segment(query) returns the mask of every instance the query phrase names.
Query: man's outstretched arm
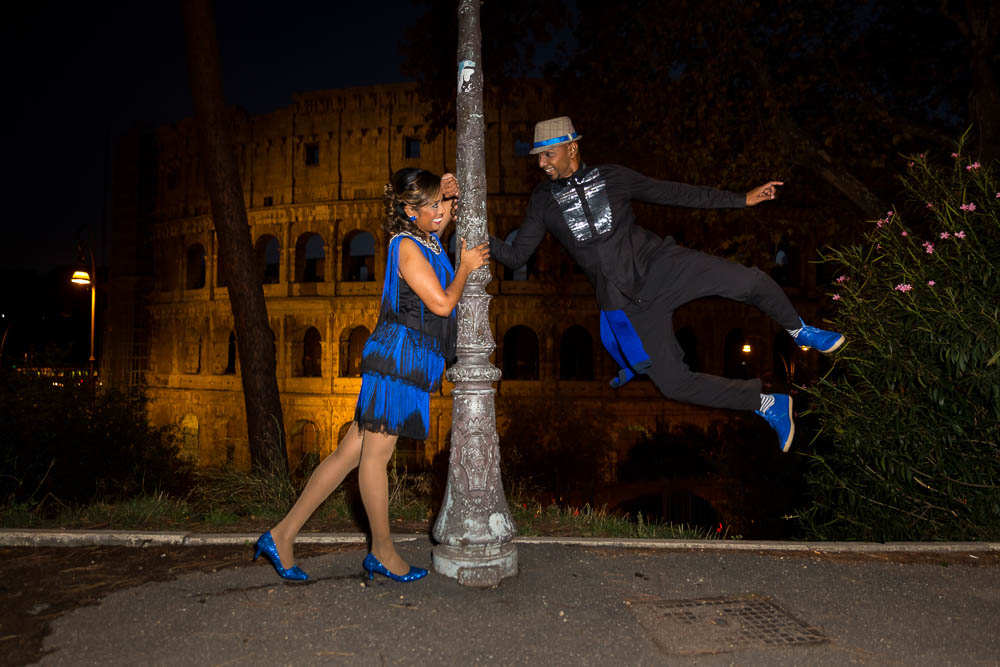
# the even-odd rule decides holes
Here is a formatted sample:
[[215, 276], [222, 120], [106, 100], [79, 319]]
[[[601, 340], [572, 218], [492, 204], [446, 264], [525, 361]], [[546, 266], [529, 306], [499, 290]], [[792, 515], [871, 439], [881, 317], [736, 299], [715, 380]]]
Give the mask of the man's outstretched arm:
[[508, 267], [515, 270], [525, 265], [543, 239], [546, 232], [545, 228], [531, 201], [524, 221], [518, 231], [513, 243], [507, 243], [496, 236], [490, 235], [490, 256]]
[[626, 178], [632, 198], [644, 202], [693, 208], [740, 208], [775, 199], [777, 186], [784, 185], [779, 181], [770, 181], [746, 193], [731, 192], [710, 187], [692, 185], [649, 178], [633, 170], [622, 168]]

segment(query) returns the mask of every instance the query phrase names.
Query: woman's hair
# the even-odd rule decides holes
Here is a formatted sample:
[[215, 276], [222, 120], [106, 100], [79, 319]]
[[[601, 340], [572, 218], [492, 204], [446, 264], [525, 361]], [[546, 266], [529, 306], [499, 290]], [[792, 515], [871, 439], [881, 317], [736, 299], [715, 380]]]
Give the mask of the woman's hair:
[[384, 201], [386, 217], [383, 227], [390, 236], [402, 232], [409, 232], [420, 236], [424, 235], [405, 211], [405, 206], [417, 207], [429, 204], [436, 198], [440, 191], [441, 177], [426, 170], [415, 168], [405, 168], [395, 172], [384, 190]]

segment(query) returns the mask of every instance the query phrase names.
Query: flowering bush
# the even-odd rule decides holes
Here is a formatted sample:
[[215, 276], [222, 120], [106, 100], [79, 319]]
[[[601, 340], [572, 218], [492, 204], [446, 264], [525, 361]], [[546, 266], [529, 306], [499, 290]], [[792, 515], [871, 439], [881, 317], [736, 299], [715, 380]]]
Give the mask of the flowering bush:
[[910, 204], [879, 219], [860, 243], [829, 250], [825, 260], [843, 268], [830, 293], [836, 313], [833, 328], [846, 334], [847, 343], [830, 374], [809, 391], [823, 432], [808, 476], [813, 504], [803, 515], [808, 530], [817, 538], [881, 540], [957, 540], [1000, 539], [1000, 285], [1000, 196], [989, 168], [964, 156], [961, 145], [943, 167], [921, 155], [912, 157], [903, 181]]

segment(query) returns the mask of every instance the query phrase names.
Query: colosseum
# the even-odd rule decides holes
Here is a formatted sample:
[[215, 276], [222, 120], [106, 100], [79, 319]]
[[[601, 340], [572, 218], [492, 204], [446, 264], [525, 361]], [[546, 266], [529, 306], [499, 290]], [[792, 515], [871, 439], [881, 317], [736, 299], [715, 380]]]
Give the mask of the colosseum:
[[[428, 109], [412, 83], [296, 94], [290, 106], [260, 116], [234, 110], [232, 118], [236, 156], [276, 348], [278, 375], [291, 465], [308, 452], [330, 453], [352, 418], [360, 378], [358, 373], [361, 345], [375, 325], [382, 286], [387, 238], [380, 228], [382, 186], [394, 170], [412, 165], [440, 172], [454, 170], [455, 134], [450, 128], [431, 138], [426, 118]], [[179, 426], [185, 456], [201, 465], [249, 465], [236, 339], [225, 279], [220, 275], [218, 249], [193, 120], [135, 134], [121, 144], [116, 164], [110, 303], [102, 375], [107, 383], [146, 391], [152, 423]], [[557, 244], [547, 238], [531, 262], [516, 272], [495, 265], [490, 318], [497, 343], [494, 359], [504, 376], [497, 386], [498, 429], [502, 438], [523, 419], [555, 414], [562, 423], [583, 423], [594, 414], [612, 415], [611, 428], [592, 433], [604, 458], [608, 479], [638, 433], [661, 424], [706, 425], [728, 414], [665, 401], [649, 381], [634, 381], [616, 391], [607, 384], [616, 369], [600, 344], [597, 311], [592, 288]], [[815, 353], [792, 353], [790, 338], [760, 312], [725, 300], [702, 300], [677, 312], [674, 324], [690, 365], [697, 370], [734, 377], [770, 374], [787, 379], [790, 373], [811, 373], [816, 367]], [[525, 82], [514, 106], [487, 100], [486, 154], [490, 232], [507, 239], [516, 233], [529, 193], [539, 179], [535, 162], [528, 154], [534, 121], [552, 115], [545, 85]], [[430, 437], [424, 442], [400, 442], [398, 457], [415, 464], [427, 463], [448, 446], [451, 421], [450, 387], [447, 383], [432, 399]], [[816, 312], [816, 271], [808, 262], [779, 263], [788, 293], [807, 317]], [[656, 211], [640, 208], [639, 221], [657, 230]], [[454, 225], [443, 240], [454, 251]]]

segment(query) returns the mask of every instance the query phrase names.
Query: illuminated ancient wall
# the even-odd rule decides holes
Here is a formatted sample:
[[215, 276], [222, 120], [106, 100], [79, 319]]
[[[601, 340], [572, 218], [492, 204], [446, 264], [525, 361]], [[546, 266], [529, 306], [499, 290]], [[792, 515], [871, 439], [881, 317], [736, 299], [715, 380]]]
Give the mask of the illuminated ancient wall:
[[[259, 116], [234, 112], [235, 149], [276, 346], [278, 380], [292, 465], [306, 452], [330, 453], [352, 418], [360, 380], [357, 372], [362, 343], [376, 323], [388, 240], [380, 228], [382, 187], [394, 170], [412, 165], [438, 172], [454, 169], [454, 132], [445, 131], [431, 141], [413, 84], [296, 94], [292, 106]], [[145, 377], [153, 423], [179, 425], [185, 455], [204, 465], [249, 464], [233, 319], [223, 278], [193, 122], [158, 128], [144, 149], [129, 143], [116, 168], [127, 188], [116, 192], [113, 258], [133, 257], [111, 306], [116, 329], [110, 336], [103, 363], [123, 370], [116, 376], [119, 384]], [[496, 362], [505, 374], [496, 391], [501, 435], [526, 402], [566, 418], [597, 412], [614, 415], [614, 427], [595, 435], [606, 446], [611, 470], [641, 429], [652, 429], [658, 420], [704, 425], [728, 414], [666, 402], [649, 382], [637, 381], [616, 392], [606, 384], [617, 370], [600, 346], [596, 305], [592, 289], [564, 252], [548, 238], [525, 272], [512, 272], [496, 266], [491, 317], [497, 344]], [[756, 311], [723, 301], [708, 301], [680, 310], [675, 321], [696, 369], [717, 374], [774, 372], [774, 347], [783, 345], [776, 325]], [[519, 226], [528, 194], [538, 180], [536, 162], [526, 154], [535, 120], [551, 115], [543, 86], [527, 83], [517, 108], [499, 108], [487, 101], [489, 220], [492, 232], [505, 238]], [[451, 424], [450, 384], [432, 399], [431, 434], [425, 443], [400, 443], [401, 456], [428, 462], [447, 445]], [[794, 288], [790, 292], [807, 314], [816, 289]], [[745, 341], [753, 342], [753, 354], [735, 358], [725, 350]], [[815, 362], [799, 355], [800, 372]]]

